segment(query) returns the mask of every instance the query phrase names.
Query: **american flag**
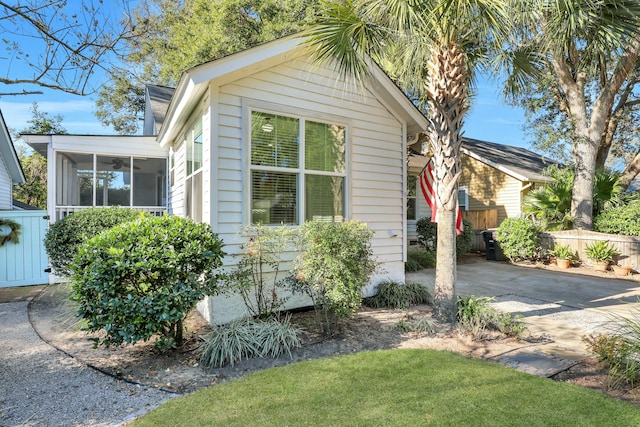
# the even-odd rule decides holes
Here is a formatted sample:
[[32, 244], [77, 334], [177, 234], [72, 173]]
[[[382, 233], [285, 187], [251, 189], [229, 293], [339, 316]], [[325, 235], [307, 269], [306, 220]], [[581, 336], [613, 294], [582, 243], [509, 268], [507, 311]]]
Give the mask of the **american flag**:
[[[436, 183], [434, 179], [432, 161], [431, 159], [422, 171], [419, 176], [420, 187], [424, 197], [431, 210], [431, 221], [437, 223], [437, 208], [436, 187]], [[456, 236], [462, 234], [464, 230], [462, 219], [462, 216], [457, 196], [456, 197], [456, 206], [457, 210], [456, 221]]]

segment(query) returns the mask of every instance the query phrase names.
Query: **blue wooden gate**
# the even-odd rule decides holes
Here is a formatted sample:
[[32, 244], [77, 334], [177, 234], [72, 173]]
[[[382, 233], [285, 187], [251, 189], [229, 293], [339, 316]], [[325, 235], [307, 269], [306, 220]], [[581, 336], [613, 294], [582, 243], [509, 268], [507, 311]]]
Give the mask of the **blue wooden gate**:
[[19, 243], [9, 241], [0, 247], [0, 288], [5, 287], [44, 284], [48, 283], [48, 273], [44, 272], [48, 265], [48, 259], [44, 247], [43, 240], [48, 227], [47, 211], [14, 211], [0, 211], [0, 218], [14, 221], [22, 225]]

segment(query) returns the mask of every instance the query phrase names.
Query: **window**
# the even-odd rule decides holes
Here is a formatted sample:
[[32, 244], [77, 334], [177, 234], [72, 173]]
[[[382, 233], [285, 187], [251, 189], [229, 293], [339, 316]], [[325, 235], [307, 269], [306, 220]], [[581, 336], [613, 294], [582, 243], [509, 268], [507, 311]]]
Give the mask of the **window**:
[[251, 115], [250, 183], [251, 187], [251, 222], [267, 224], [298, 224], [304, 220], [342, 221], [345, 214], [344, 199], [346, 172], [346, 138], [344, 126], [263, 112], [253, 111]]
[[203, 161], [203, 140], [202, 119], [200, 116], [186, 133], [186, 170], [187, 174], [186, 183], [186, 215], [191, 218], [196, 222], [202, 222], [202, 183], [203, 175], [202, 171]]
[[458, 198], [459, 206], [461, 211], [466, 211], [469, 209], [468, 194], [468, 187], [464, 186], [462, 186], [458, 188]]
[[417, 220], [417, 201], [416, 196], [418, 181], [418, 176], [407, 174], [407, 220]]

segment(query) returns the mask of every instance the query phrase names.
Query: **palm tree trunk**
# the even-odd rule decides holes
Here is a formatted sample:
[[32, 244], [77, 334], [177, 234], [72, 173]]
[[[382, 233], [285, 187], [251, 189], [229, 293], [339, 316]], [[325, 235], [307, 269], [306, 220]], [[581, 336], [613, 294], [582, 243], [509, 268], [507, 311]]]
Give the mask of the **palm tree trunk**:
[[433, 301], [433, 317], [441, 321], [448, 323], [455, 323], [457, 310], [456, 303], [456, 278], [457, 274], [456, 255], [455, 221], [456, 215], [455, 211], [440, 208], [438, 212], [437, 243], [435, 282]]
[[433, 51], [428, 66], [428, 79], [426, 89], [429, 102], [428, 116], [431, 123], [429, 136], [434, 165], [434, 177], [437, 184], [438, 218], [438, 234], [433, 317], [441, 321], [455, 324], [456, 316], [456, 244], [455, 230], [458, 180], [461, 172], [460, 155], [462, 122], [467, 109], [467, 100], [468, 78], [465, 53], [457, 44], [443, 44]]

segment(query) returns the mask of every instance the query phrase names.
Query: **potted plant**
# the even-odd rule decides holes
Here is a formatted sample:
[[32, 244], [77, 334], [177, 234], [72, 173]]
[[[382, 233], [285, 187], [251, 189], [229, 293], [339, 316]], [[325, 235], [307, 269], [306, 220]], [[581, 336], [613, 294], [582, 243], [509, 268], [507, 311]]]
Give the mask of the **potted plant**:
[[608, 240], [604, 240], [602, 241], [595, 241], [585, 246], [586, 256], [593, 261], [594, 269], [597, 271], [606, 271], [609, 265], [613, 260], [614, 256], [621, 254], [610, 244]]
[[550, 250], [549, 254], [555, 257], [558, 268], [569, 268], [573, 259], [575, 258], [575, 251], [568, 245], [559, 244], [554, 247], [554, 249]]
[[626, 276], [630, 274], [631, 270], [631, 266], [622, 265], [616, 264], [612, 264], [611, 266], [616, 276]]

